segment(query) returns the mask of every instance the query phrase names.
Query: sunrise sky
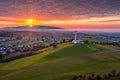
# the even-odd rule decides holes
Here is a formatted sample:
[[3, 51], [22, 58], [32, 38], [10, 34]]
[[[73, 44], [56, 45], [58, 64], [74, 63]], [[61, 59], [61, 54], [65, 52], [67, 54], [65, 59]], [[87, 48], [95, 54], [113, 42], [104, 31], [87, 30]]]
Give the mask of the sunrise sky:
[[20, 26], [29, 25], [32, 18], [32, 20], [34, 20], [32, 24], [35, 25], [41, 25], [52, 26], [56, 26], [64, 28], [72, 28], [77, 29], [75, 28], [82, 29], [115, 29], [120, 31], [120, 0], [0, 0], [0, 27], [7, 27]]

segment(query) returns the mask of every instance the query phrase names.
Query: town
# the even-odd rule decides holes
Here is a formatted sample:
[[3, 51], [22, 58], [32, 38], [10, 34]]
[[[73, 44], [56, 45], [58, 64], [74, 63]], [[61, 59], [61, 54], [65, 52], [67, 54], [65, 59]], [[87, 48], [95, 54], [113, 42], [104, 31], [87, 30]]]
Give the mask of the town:
[[44, 51], [45, 49], [46, 48], [50, 46], [56, 46], [58, 44], [66, 42], [72, 42], [74, 39], [74, 33], [78, 34], [77, 35], [76, 37], [78, 42], [79, 42], [79, 40], [83, 41], [83, 43], [90, 44], [101, 44], [105, 45], [104, 44], [116, 46], [120, 46], [120, 35], [117, 33], [101, 33], [103, 34], [99, 33], [95, 33], [95, 32], [93, 33], [89, 32], [83, 33], [85, 32], [65, 31], [0, 31], [0, 62], [4, 62], [9, 61], [20, 58], [36, 54]]

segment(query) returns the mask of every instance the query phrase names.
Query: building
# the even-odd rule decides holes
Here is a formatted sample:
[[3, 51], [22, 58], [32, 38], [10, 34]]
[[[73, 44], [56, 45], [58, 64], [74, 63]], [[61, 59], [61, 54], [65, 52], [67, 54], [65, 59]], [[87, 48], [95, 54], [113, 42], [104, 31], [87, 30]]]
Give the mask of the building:
[[77, 39], [77, 32], [74, 33], [75, 37], [74, 35], [74, 41], [73, 39], [72, 43], [77, 44], [84, 44], [83, 40], [81, 40]]

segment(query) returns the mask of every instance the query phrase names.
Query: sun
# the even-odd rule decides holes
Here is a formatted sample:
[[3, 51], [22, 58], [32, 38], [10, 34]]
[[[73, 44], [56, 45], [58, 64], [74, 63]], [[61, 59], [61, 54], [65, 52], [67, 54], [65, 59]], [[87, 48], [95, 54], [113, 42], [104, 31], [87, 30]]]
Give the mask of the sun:
[[28, 27], [34, 27], [32, 26], [36, 25], [36, 20], [34, 19], [30, 19], [32, 18], [26, 20], [26, 24], [30, 26]]
[[42, 25], [43, 23], [44, 22], [36, 19], [30, 18], [27, 19], [26, 18], [23, 24], [27, 26], [32, 27], [39, 25]]

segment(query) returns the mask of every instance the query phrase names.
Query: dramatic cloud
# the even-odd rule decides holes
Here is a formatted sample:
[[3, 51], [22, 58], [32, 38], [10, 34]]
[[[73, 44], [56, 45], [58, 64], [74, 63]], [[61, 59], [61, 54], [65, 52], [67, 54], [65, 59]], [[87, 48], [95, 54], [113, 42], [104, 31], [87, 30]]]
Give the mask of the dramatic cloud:
[[120, 26], [120, 0], [0, 0], [0, 19], [1, 23], [4, 22], [4, 25], [6, 21], [9, 21], [11, 23], [21, 24], [26, 19], [31, 18], [31, 17], [37, 20], [38, 20], [44, 24], [51, 25], [69, 26], [89, 26], [99, 26], [97, 25], [103, 26], [101, 25], [106, 26], [106, 25], [109, 26], [109, 25], [116, 26]]
[[40, 18], [44, 20], [53, 19], [68, 19], [74, 17], [72, 16], [91, 17], [97, 17], [112, 15], [118, 15], [120, 12], [120, 0], [0, 0], [0, 16], [5, 16], [22, 17], [29, 17], [31, 13], [34, 17], [39, 18]]

